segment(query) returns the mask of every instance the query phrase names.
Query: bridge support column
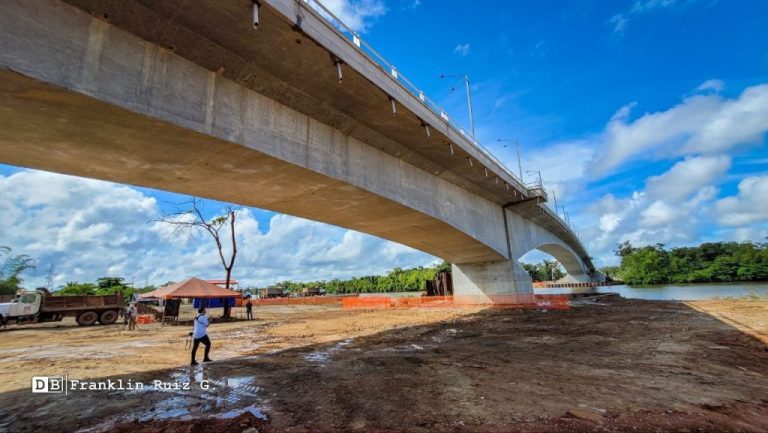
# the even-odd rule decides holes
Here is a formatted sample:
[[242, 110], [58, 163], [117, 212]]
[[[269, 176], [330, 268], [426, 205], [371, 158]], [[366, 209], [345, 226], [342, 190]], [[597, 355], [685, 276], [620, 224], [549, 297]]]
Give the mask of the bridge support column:
[[465, 304], [487, 304], [496, 303], [503, 304], [526, 303], [534, 303], [532, 281], [529, 275], [517, 261], [504, 260], [504, 261], [461, 264], [452, 264], [452, 272], [455, 302]]

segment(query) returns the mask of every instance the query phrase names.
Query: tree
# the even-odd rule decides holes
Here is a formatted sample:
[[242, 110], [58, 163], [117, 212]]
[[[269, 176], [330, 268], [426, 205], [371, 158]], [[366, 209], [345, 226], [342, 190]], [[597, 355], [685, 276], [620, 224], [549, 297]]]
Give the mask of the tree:
[[0, 246], [0, 257], [6, 256], [0, 269], [0, 293], [5, 295], [13, 294], [21, 288], [22, 279], [19, 275], [27, 269], [35, 269], [35, 261], [29, 256], [25, 254], [15, 255], [11, 254], [12, 248], [5, 246]]
[[522, 263], [523, 268], [528, 272], [534, 282], [549, 281], [554, 281], [563, 278], [565, 274], [562, 269], [560, 264], [554, 260], [545, 260], [541, 263], [534, 264]]
[[96, 295], [98, 287], [94, 284], [88, 283], [80, 283], [72, 281], [68, 281], [65, 286], [58, 290], [52, 293], [56, 296], [64, 296], [87, 295]]
[[[199, 231], [203, 231], [209, 234], [214, 240], [221, 263], [226, 275], [225, 288], [230, 289], [231, 274], [237, 254], [235, 223], [236, 213], [230, 205], [225, 208], [225, 215], [215, 217], [209, 220], [202, 213], [202, 202], [199, 198], [193, 197], [188, 201], [177, 206], [186, 206], [186, 208], [162, 216], [158, 221], [175, 226], [175, 231], [180, 232], [184, 231], [194, 234]], [[231, 249], [228, 260], [225, 256], [221, 231], [228, 224], [231, 243]], [[229, 317], [231, 308], [227, 305], [224, 310], [224, 317]]]
[[637, 248], [632, 246], [628, 241], [617, 246], [616, 254], [621, 257], [621, 263], [616, 275], [629, 284], [698, 283], [744, 281], [763, 281], [768, 279], [768, 244], [745, 242], [741, 243], [731, 242], [704, 243], [695, 247], [684, 247], [668, 249], [662, 244]]

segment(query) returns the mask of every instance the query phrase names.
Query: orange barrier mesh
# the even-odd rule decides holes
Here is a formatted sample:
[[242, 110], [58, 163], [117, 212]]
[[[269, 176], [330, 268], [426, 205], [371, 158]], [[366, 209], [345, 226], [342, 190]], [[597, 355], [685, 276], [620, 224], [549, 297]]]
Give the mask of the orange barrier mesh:
[[569, 295], [540, 295], [524, 294], [522, 295], [494, 295], [466, 296], [404, 297], [372, 296], [350, 297], [343, 298], [342, 307], [348, 309], [375, 309], [398, 308], [416, 308], [469, 306], [486, 305], [493, 308], [520, 308], [553, 309], [562, 310], [570, 308]]
[[252, 302], [255, 306], [259, 305], [323, 305], [336, 304], [341, 305], [343, 300], [352, 297], [357, 297], [357, 295], [349, 295], [345, 296], [323, 296], [301, 297], [272, 298], [258, 299], [253, 299]]
[[147, 324], [154, 323], [155, 321], [154, 317], [151, 315], [138, 315], [136, 319], [136, 323], [139, 324]]
[[413, 297], [373, 296], [361, 296], [356, 295], [302, 297], [290, 298], [278, 298], [256, 299], [252, 300], [254, 305], [338, 305], [348, 309], [375, 309], [398, 308], [430, 308], [485, 305], [496, 308], [527, 308], [566, 309], [570, 308], [569, 295], [545, 295], [521, 294], [499, 295], [457, 296], [427, 296]]

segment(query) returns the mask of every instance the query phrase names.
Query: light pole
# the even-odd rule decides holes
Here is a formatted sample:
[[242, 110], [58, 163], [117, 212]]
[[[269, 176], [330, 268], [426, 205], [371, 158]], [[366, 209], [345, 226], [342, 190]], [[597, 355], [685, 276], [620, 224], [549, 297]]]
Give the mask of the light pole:
[[555, 209], [556, 215], [557, 213], [557, 207], [558, 207], [557, 203], [556, 192], [553, 190], [552, 192], [553, 198]]
[[520, 154], [519, 143], [515, 140], [511, 140], [497, 139], [497, 142], [514, 142], [516, 149], [516, 153], [519, 171], [520, 180], [523, 181], [523, 173]]
[[538, 174], [538, 183], [539, 187], [543, 189], [543, 184], [541, 175], [541, 171], [537, 170], [533, 170], [531, 171], [526, 171], [527, 174], [534, 174], [534, 173]]
[[473, 140], [473, 142], [476, 138], [475, 134], [474, 121], [472, 107], [471, 99], [470, 84], [469, 80], [468, 75], [457, 75], [441, 74], [440, 79], [451, 78], [460, 78], [464, 80], [466, 89], [467, 101], [471, 132]]

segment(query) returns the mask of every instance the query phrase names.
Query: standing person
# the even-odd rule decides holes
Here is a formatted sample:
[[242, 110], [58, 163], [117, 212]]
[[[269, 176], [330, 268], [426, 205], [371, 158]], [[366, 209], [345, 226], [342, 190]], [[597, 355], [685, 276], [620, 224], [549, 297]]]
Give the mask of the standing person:
[[138, 311], [137, 307], [135, 303], [131, 303], [128, 309], [128, 329], [130, 330], [134, 330], [136, 329], [136, 325], [138, 313]]
[[207, 334], [207, 327], [209, 326], [209, 322], [205, 312], [206, 312], [205, 308], [200, 308], [198, 311], [198, 316], [194, 318], [193, 327], [193, 336], [192, 334], [193, 341], [191, 365], [197, 365], [196, 358], [196, 352], [200, 343], [205, 344], [205, 349], [203, 362], [209, 362], [213, 361], [209, 357], [209, 353], [211, 345], [210, 339]]
[[247, 303], [246, 304], [246, 309], [247, 319], [249, 320], [253, 320], [253, 315], [252, 311], [253, 305], [249, 296]]

